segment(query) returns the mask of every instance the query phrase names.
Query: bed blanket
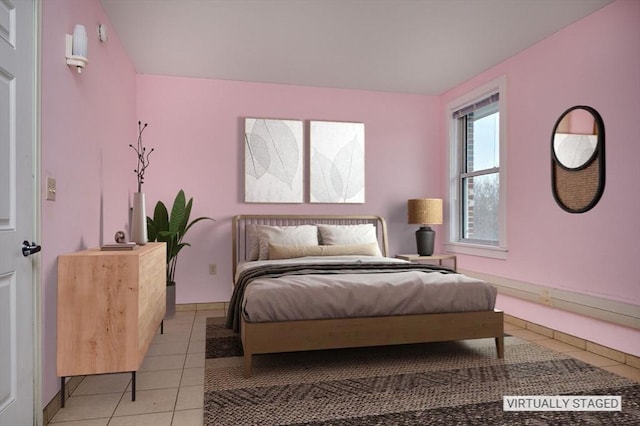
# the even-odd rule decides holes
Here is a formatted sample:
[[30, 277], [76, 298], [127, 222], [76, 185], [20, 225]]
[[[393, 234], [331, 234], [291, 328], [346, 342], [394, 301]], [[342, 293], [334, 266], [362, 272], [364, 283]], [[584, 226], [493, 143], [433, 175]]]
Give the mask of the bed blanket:
[[238, 332], [240, 328], [240, 318], [242, 314], [242, 304], [247, 286], [257, 279], [268, 278], [276, 278], [288, 276], [313, 274], [318, 275], [341, 274], [374, 274], [416, 271], [423, 273], [456, 274], [450, 269], [445, 267], [425, 264], [373, 262], [359, 263], [350, 262], [348, 263], [332, 263], [312, 264], [308, 263], [288, 264], [262, 265], [242, 271], [238, 276], [230, 302], [226, 320], [226, 327]]

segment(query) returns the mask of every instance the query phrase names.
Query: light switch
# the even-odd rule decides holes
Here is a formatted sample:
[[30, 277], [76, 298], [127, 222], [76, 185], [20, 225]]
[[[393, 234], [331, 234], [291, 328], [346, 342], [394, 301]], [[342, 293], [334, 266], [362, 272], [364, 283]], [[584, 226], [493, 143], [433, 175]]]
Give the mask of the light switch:
[[46, 199], [47, 200], [55, 201], [56, 199], [56, 179], [49, 177], [47, 177]]

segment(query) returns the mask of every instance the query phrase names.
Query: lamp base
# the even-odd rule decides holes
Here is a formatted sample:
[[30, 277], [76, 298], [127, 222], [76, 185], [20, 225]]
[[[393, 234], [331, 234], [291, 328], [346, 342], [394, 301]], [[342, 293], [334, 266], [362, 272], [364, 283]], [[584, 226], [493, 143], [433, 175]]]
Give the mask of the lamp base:
[[431, 256], [434, 250], [435, 232], [428, 226], [423, 226], [418, 230], [416, 231], [416, 235], [417, 251], [420, 256]]

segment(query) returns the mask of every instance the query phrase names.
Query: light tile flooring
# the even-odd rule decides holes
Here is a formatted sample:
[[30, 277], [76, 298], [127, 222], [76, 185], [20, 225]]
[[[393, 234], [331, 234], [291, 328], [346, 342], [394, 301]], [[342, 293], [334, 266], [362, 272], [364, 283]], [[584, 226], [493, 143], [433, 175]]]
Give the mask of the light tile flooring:
[[[65, 409], [60, 409], [49, 424], [53, 426], [143, 426], [147, 425], [160, 426], [201, 426], [203, 422], [203, 411], [206, 317], [223, 316], [223, 311], [178, 311], [174, 318], [165, 321], [164, 333], [156, 336], [137, 376], [136, 402], [131, 402], [130, 373], [85, 377], [67, 400]], [[640, 369], [635, 368], [524, 329], [509, 323], [505, 323], [505, 331], [512, 335], [566, 354], [619, 375], [640, 382]]]
[[610, 372], [630, 379], [640, 383], [640, 369], [616, 361], [611, 359], [576, 347], [568, 344], [531, 331], [519, 327], [509, 323], [504, 323], [505, 332], [511, 335], [540, 345], [580, 360], [584, 362], [601, 368]]
[[206, 317], [224, 316], [224, 311], [203, 310], [199, 311], [182, 311], [164, 322], [164, 335], [158, 332], [153, 341], [140, 369], [136, 375], [136, 402], [131, 401], [131, 373], [86, 376], [66, 401], [65, 407], [59, 410], [48, 425], [55, 426], [143, 426], [147, 425], [160, 426], [189, 426], [193, 425], [202, 426], [203, 422], [205, 347]]

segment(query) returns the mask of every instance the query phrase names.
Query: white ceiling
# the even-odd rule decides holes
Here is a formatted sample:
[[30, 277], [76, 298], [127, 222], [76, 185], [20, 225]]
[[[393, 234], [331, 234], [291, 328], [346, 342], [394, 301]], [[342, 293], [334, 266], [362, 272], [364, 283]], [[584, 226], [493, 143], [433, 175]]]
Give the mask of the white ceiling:
[[613, 0], [100, 0], [138, 73], [367, 90], [437, 95], [482, 72], [604, 6]]

